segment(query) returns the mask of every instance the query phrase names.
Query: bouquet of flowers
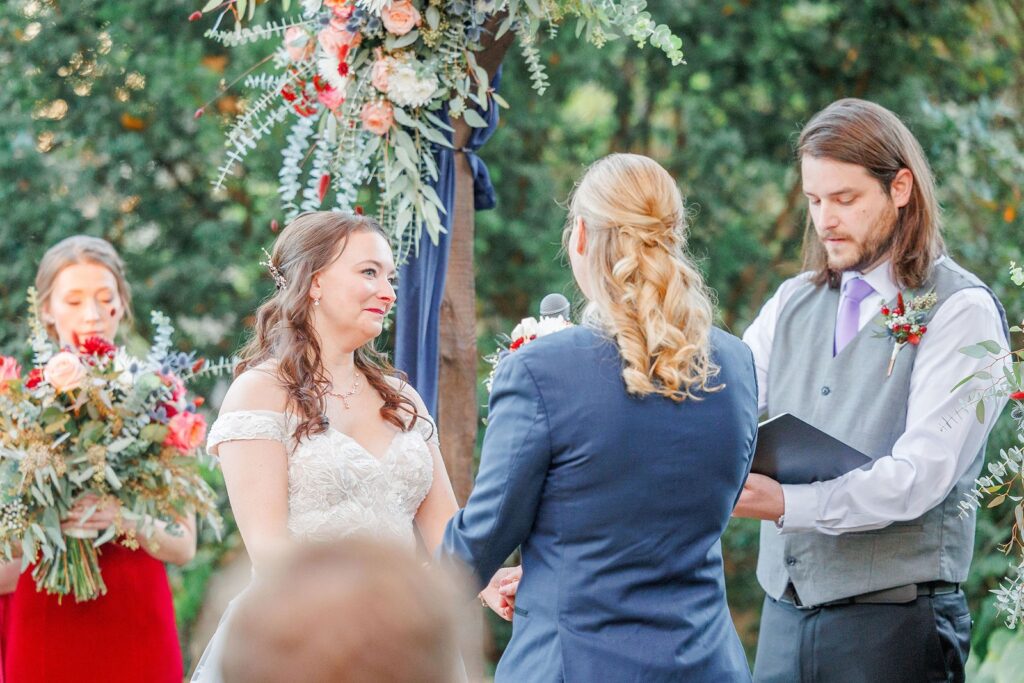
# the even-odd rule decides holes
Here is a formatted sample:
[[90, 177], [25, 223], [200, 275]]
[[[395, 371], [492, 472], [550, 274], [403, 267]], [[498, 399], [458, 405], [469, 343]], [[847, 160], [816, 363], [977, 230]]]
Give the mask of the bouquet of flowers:
[[[476, 58], [487, 42], [511, 32], [519, 41], [535, 89], [542, 94], [548, 83], [537, 44], [544, 26], [551, 36], [565, 20], [576, 18], [575, 34], [598, 46], [620, 35], [661, 49], [675, 65], [683, 62], [680, 39], [651, 19], [644, 0], [322, 0], [280, 1], [285, 13], [294, 5], [299, 10], [285, 19], [243, 28], [241, 21], [253, 18], [257, 0], [211, 0], [189, 18], [198, 21], [205, 11], [217, 15], [216, 25], [205, 35], [229, 47], [269, 39], [276, 43], [275, 51], [251, 70], [270, 62], [273, 71], [239, 77], [250, 94], [227, 138], [228, 152], [215, 184], [218, 188], [252, 148], [278, 124], [292, 120], [279, 174], [279, 192], [289, 220], [301, 211], [320, 209], [330, 188], [334, 188], [338, 209], [352, 212], [360, 186], [378, 186], [381, 220], [393, 235], [400, 261], [417, 241], [424, 226], [435, 243], [442, 229], [441, 216], [446, 210], [432, 185], [439, 175], [433, 146], [450, 147], [453, 128], [444, 117], [461, 118], [469, 127], [488, 127], [484, 116], [494, 106], [507, 107]], [[220, 30], [222, 20], [232, 14], [237, 21], [233, 29]]]
[[506, 339], [499, 340], [499, 348], [495, 353], [484, 358], [492, 366], [488, 377], [484, 382], [489, 394], [491, 391], [494, 377], [499, 362], [505, 355], [516, 351], [537, 338], [571, 327], [572, 323], [563, 317], [559, 316], [542, 316], [539, 320], [532, 317], [524, 318], [514, 328], [511, 335]]
[[[215, 494], [200, 475], [196, 457], [205, 438], [206, 422], [196, 410], [203, 400], [189, 397], [184, 383], [201, 371], [205, 361], [170, 351], [171, 326], [167, 317], [154, 311], [155, 340], [146, 358], [136, 358], [99, 337], [82, 340], [76, 348], [59, 349], [48, 339], [36, 315], [31, 319], [35, 367], [24, 378], [14, 358], [0, 357], [0, 556], [9, 561], [21, 555], [23, 571], [32, 564], [37, 589], [61, 596], [73, 593], [77, 602], [93, 599], [107, 592], [98, 563], [98, 547], [117, 538], [126, 547], [138, 548], [138, 534], [149, 538], [156, 519], [167, 523], [170, 534], [176, 532], [175, 519], [195, 513], [219, 531]], [[102, 533], [70, 528], [62, 530], [62, 522], [78, 498], [86, 494], [122, 505], [116, 522]], [[30, 303], [35, 314], [35, 295], [30, 290]], [[221, 371], [223, 363], [206, 371]]]

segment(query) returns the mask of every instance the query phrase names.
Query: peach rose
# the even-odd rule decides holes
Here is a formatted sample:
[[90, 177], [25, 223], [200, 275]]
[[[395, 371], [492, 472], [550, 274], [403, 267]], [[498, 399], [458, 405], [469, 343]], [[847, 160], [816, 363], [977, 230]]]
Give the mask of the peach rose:
[[344, 91], [340, 89], [328, 86], [319, 92], [317, 96], [319, 101], [331, 111], [336, 112], [345, 101]]
[[421, 16], [417, 9], [411, 4], [410, 0], [394, 0], [390, 5], [382, 8], [381, 13], [381, 19], [384, 26], [390, 33], [399, 36], [405, 35], [421, 23]]
[[328, 25], [319, 32], [317, 38], [320, 45], [327, 54], [341, 61], [344, 61], [349, 50], [359, 44], [362, 35], [350, 33], [344, 30], [340, 30], [334, 26]]
[[175, 414], [168, 422], [169, 431], [162, 445], [174, 447], [182, 453], [188, 453], [202, 444], [205, 438], [207, 425], [205, 419], [201, 414], [188, 412]]
[[373, 133], [381, 136], [387, 133], [394, 121], [393, 110], [391, 104], [384, 100], [367, 102], [363, 108], [360, 115], [364, 128]]
[[14, 357], [0, 356], [0, 393], [6, 392], [7, 382], [11, 380], [15, 380], [20, 379], [21, 369]]
[[371, 80], [372, 84], [379, 92], [387, 92], [388, 82], [389, 65], [387, 59], [379, 58], [373, 63], [371, 71]]
[[67, 392], [77, 388], [81, 385], [86, 376], [86, 369], [76, 354], [64, 351], [57, 354], [50, 359], [44, 367], [43, 376], [46, 382], [53, 386], [58, 392]]
[[297, 26], [291, 26], [285, 31], [284, 38], [284, 44], [291, 60], [297, 62], [307, 59], [311, 55], [315, 45], [305, 30]]

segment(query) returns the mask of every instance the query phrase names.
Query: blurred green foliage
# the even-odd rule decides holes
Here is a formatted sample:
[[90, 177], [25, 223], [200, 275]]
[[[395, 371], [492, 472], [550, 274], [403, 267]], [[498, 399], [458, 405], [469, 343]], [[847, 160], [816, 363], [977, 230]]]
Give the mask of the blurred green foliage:
[[[506, 59], [501, 91], [512, 107], [483, 153], [499, 193], [498, 209], [477, 216], [478, 330], [482, 355], [549, 291], [574, 292], [559, 252], [564, 200], [587, 163], [613, 150], [653, 155], [677, 177], [691, 207], [691, 245], [720, 300], [722, 325], [739, 335], [779, 282], [799, 271], [804, 208], [793, 162], [792, 141], [809, 116], [840, 96], [870, 98], [898, 112], [922, 141], [938, 178], [950, 252], [1003, 295], [1011, 295], [1005, 268], [1010, 260], [1023, 261], [1020, 178], [1024, 177], [1024, 0], [866, 0], [856, 3], [801, 0], [651, 0], [650, 12], [682, 37], [689, 65], [672, 68], [660, 54], [614, 41], [600, 51], [580, 45], [567, 31], [541, 44], [552, 81], [544, 97], [534, 95], [515, 47]], [[271, 222], [280, 216], [274, 186], [279, 161], [274, 146], [255, 150], [224, 193], [212, 194], [209, 181], [221, 158], [225, 120], [245, 105], [230, 89], [197, 119], [192, 114], [263, 55], [268, 45], [226, 51], [201, 37], [207, 22], [187, 22], [199, 0], [142, 3], [123, 0], [10, 0], [0, 8], [0, 202], [6, 219], [0, 222], [0, 352], [22, 354], [24, 294], [45, 247], [76, 231], [106, 236], [127, 260], [142, 328], [152, 307], [174, 317], [182, 346], [210, 356], [230, 354], [243, 337], [247, 317], [272, 285], [258, 264], [260, 250], [274, 239]], [[999, 507], [980, 514], [974, 567], [968, 589], [977, 623], [972, 663], [993, 680], [1024, 663], [1019, 635], [1003, 633], [987, 595], [1009, 562], [994, 549], [1011, 528]], [[754, 644], [762, 595], [754, 578], [758, 526], [737, 520], [725, 536], [730, 603], [747, 647]], [[213, 546], [190, 569], [173, 574], [180, 623], [186, 636], [223, 546]], [[1012, 436], [1008, 423], [1000, 423], [990, 442], [993, 450]], [[1005, 300], [1010, 315], [1024, 315], [1024, 301]], [[509, 635], [495, 627], [495, 655]]]

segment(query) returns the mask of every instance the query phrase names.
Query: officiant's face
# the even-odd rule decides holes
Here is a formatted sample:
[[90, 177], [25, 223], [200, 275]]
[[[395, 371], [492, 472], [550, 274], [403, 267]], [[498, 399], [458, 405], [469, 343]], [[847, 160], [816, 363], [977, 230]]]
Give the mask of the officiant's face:
[[801, 162], [803, 190], [808, 202], [809, 215], [827, 254], [829, 268], [836, 271], [866, 271], [885, 258], [891, 245], [898, 209], [909, 201], [909, 190], [904, 193], [905, 182], [894, 182], [889, 193], [864, 167], [831, 159], [804, 156]]
[[91, 337], [101, 337], [112, 342], [125, 312], [115, 275], [103, 265], [88, 262], [70, 264], [62, 269], [55, 278], [52, 293], [42, 305], [42, 318], [56, 329], [61, 346], [72, 346]]
[[315, 307], [317, 317], [331, 329], [323, 331], [350, 339], [354, 347], [360, 346], [382, 333], [385, 318], [396, 301], [394, 285], [396, 270], [390, 246], [382, 236], [374, 232], [355, 232], [350, 234], [339, 256], [321, 272], [314, 276], [311, 296], [320, 298], [320, 304]]

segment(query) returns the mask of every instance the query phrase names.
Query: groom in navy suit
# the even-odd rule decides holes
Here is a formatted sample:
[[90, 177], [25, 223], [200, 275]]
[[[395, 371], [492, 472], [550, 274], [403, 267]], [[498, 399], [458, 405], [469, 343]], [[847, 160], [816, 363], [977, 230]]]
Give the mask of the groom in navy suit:
[[[663, 334], [679, 346], [665, 345], [662, 355], [691, 361], [668, 370], [718, 369], [707, 388], [692, 387], [694, 396], [667, 397], [663, 383], [648, 379], [666, 368], [652, 363], [647, 374], [630, 372], [635, 328], [616, 337], [587, 324], [541, 337], [500, 361], [494, 381], [478, 477], [467, 505], [450, 520], [440, 552], [462, 559], [478, 577], [490, 577], [516, 548], [521, 546], [523, 575], [515, 602], [512, 638], [496, 670], [496, 683], [590, 682], [750, 681], [749, 667], [726, 605], [720, 539], [748, 472], [756, 435], [757, 395], [752, 353], [738, 339], [711, 326], [711, 305], [704, 297], [700, 274], [680, 258], [681, 199], [670, 176], [650, 159], [617, 154], [592, 166], [574, 198], [569, 252], [576, 278], [586, 296], [614, 315], [623, 310], [601, 298], [602, 274], [585, 272], [586, 263], [622, 263], [618, 277], [638, 254], [671, 280], [654, 287], [679, 298], [671, 303], [650, 296], [623, 320], [647, 321], [644, 305], [685, 320]], [[637, 198], [630, 208], [579, 206], [581, 197], [612, 203]], [[607, 186], [590, 195], [588, 182], [596, 172], [615, 174]], [[640, 212], [669, 204], [654, 220]], [[710, 363], [697, 367], [701, 340]], [[650, 387], [642, 394], [627, 386], [627, 379]], [[648, 284], [638, 273], [637, 288]]]

